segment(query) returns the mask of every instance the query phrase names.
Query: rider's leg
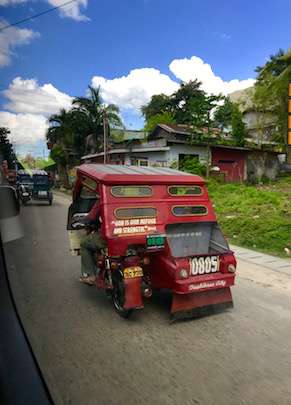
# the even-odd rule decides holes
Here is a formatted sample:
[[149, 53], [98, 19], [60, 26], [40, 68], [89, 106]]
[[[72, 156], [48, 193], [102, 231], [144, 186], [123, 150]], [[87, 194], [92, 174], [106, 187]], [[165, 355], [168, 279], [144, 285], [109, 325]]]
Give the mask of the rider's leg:
[[81, 260], [81, 272], [83, 276], [94, 276], [95, 274], [95, 266], [94, 253], [95, 249], [94, 242], [92, 238], [91, 234], [88, 235], [82, 239], [80, 246]]
[[95, 278], [96, 272], [96, 263], [95, 256], [96, 252], [100, 251], [105, 246], [105, 242], [103, 240], [97, 232], [93, 232], [82, 239], [81, 244], [81, 270], [83, 277], [87, 275], [89, 276], [92, 282]]

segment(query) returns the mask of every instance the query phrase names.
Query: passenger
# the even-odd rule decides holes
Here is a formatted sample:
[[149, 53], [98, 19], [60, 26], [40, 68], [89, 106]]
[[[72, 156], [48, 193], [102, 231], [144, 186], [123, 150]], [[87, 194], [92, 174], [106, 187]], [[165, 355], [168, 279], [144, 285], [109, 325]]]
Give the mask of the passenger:
[[99, 201], [97, 201], [94, 205], [89, 213], [82, 221], [87, 231], [87, 235], [83, 237], [80, 245], [81, 263], [81, 272], [82, 274], [79, 280], [81, 282], [90, 285], [94, 285], [96, 280], [97, 267], [96, 264], [96, 253], [106, 246], [105, 242], [102, 238], [100, 234], [100, 227], [99, 214], [100, 210]]

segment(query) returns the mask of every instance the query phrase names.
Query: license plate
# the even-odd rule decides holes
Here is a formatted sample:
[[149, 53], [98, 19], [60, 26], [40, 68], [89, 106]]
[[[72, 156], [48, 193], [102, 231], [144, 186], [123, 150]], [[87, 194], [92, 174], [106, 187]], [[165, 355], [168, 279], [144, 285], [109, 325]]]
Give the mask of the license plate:
[[143, 275], [143, 271], [141, 267], [137, 266], [132, 266], [134, 267], [130, 267], [126, 268], [123, 270], [124, 278], [129, 278], [142, 277]]
[[146, 242], [147, 244], [147, 248], [163, 248], [165, 245], [165, 237], [164, 235], [160, 235], [156, 234], [158, 235], [148, 235], [147, 238]]
[[22, 195], [26, 197], [27, 196], [29, 196], [29, 193], [25, 192], [23, 192]]
[[217, 256], [209, 256], [207, 257], [197, 257], [190, 259], [190, 272], [192, 276], [198, 275], [209, 274], [214, 273], [219, 271], [219, 257]]
[[38, 191], [38, 195], [41, 196], [47, 196], [47, 192], [45, 191]]

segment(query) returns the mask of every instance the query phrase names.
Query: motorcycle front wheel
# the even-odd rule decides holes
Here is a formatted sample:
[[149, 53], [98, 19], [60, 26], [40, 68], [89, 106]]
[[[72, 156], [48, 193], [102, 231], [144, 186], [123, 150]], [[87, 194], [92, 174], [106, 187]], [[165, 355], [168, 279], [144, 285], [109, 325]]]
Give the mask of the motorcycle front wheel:
[[120, 270], [116, 270], [112, 276], [112, 279], [113, 289], [111, 294], [113, 306], [115, 310], [118, 314], [120, 316], [123, 318], [129, 318], [133, 312], [133, 309], [124, 309], [125, 295], [125, 289], [123, 275]]

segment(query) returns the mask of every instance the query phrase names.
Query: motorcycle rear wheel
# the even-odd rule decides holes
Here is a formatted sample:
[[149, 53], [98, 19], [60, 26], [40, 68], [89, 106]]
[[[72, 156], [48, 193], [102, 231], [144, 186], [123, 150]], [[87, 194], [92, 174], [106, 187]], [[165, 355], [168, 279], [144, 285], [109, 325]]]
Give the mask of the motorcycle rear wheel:
[[125, 309], [124, 306], [125, 297], [124, 294], [124, 285], [123, 276], [121, 272], [117, 270], [112, 278], [113, 288], [111, 294], [113, 306], [118, 315], [126, 319], [130, 317], [134, 310], [132, 309]]

